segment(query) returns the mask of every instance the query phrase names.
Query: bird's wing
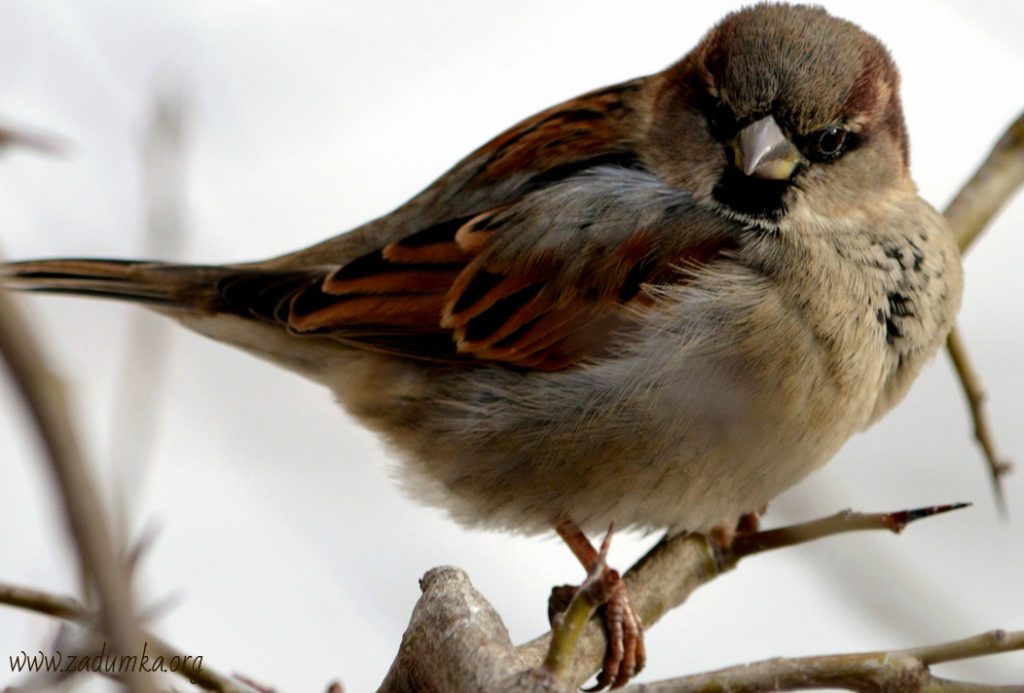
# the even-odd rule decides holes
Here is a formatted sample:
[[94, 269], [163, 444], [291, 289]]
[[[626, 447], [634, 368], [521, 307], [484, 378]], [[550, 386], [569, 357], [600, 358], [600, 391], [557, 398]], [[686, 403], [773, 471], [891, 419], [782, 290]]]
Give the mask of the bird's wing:
[[387, 244], [342, 265], [313, 274], [268, 271], [259, 267], [223, 278], [218, 287], [224, 302], [233, 310], [280, 323], [296, 334], [330, 336], [355, 346], [415, 358], [457, 362], [500, 362], [517, 367], [556, 371], [614, 348], [612, 335], [629, 326], [655, 299], [644, 286], [686, 282], [687, 268], [708, 263], [730, 247], [733, 225], [696, 207], [687, 193], [669, 188], [649, 173], [612, 166], [597, 166], [458, 223], [436, 225]]

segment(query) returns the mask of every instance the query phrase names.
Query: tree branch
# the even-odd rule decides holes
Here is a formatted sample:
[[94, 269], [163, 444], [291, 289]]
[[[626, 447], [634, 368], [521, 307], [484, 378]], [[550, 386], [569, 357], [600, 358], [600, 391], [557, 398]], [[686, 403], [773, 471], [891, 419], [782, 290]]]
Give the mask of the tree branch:
[[35, 150], [40, 153], [51, 155], [65, 155], [68, 144], [61, 139], [51, 134], [31, 131], [19, 126], [14, 126], [0, 122], [0, 150], [20, 148]]
[[965, 252], [972, 245], [995, 216], [1024, 183], [1024, 112], [1008, 128], [997, 142], [985, 160], [946, 208], [943, 214], [953, 230], [961, 251]]
[[763, 691], [797, 690], [821, 688], [838, 688], [867, 693], [938, 693], [942, 691], [989, 693], [1024, 693], [1024, 685], [1000, 686], [946, 680], [931, 675], [929, 665], [1024, 649], [1024, 631], [1010, 632], [995, 630], [966, 639], [936, 645], [902, 650], [792, 658], [777, 658], [654, 683], [629, 686], [622, 693], [694, 693], [710, 691], [727, 691], [731, 693], [755, 693]]
[[[542, 664], [550, 648], [551, 633], [513, 649], [500, 618], [459, 569], [449, 567], [430, 570], [421, 582], [423, 591], [397, 656], [380, 691], [386, 693], [409, 691], [464, 691], [487, 690], [517, 692], [576, 690], [602, 663], [605, 650], [605, 636], [601, 625], [592, 620], [585, 625], [571, 660], [560, 664], [557, 681]], [[683, 603], [694, 590], [734, 567], [741, 558], [775, 548], [795, 545], [850, 531], [879, 530], [898, 532], [910, 522], [961, 507], [952, 505], [889, 513], [863, 514], [848, 511], [811, 522], [737, 537], [734, 549], [720, 550], [703, 535], [689, 534], [662, 540], [623, 576], [630, 590], [632, 605], [645, 625], [652, 625], [670, 610]]]
[[978, 376], [970, 362], [958, 331], [954, 328], [948, 336], [946, 347], [956, 371], [967, 401], [974, 428], [975, 437], [982, 449], [988, 468], [993, 492], [999, 513], [1005, 518], [1009, 515], [1002, 483], [1003, 476], [1012, 470], [1012, 465], [1007, 461], [999, 458], [996, 452], [984, 404], [986, 397]]
[[566, 692], [573, 690], [539, 667], [543, 653], [522, 653], [514, 650], [502, 619], [484, 597], [477, 592], [464, 572], [454, 567], [446, 566], [430, 569], [420, 581], [422, 595], [415, 607], [399, 651], [378, 693], [420, 692], [497, 691], [523, 693], [527, 691]]
[[738, 535], [724, 551], [721, 560], [724, 565], [733, 566], [745, 557], [765, 551], [806, 543], [829, 536], [850, 532], [872, 530], [886, 530], [899, 534], [912, 522], [936, 515], [969, 507], [970, 503], [955, 503], [901, 511], [882, 513], [859, 513], [848, 509], [824, 518], [781, 528]]

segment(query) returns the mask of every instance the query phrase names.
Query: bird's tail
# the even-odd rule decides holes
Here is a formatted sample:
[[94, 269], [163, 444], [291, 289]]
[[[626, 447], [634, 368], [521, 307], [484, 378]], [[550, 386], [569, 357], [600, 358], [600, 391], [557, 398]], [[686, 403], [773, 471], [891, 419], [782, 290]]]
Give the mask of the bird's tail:
[[147, 304], [153, 307], [175, 310], [216, 312], [223, 309], [222, 298], [218, 289], [220, 282], [232, 271], [222, 267], [172, 264], [148, 261], [79, 259], [49, 259], [0, 264], [0, 288], [109, 298]]

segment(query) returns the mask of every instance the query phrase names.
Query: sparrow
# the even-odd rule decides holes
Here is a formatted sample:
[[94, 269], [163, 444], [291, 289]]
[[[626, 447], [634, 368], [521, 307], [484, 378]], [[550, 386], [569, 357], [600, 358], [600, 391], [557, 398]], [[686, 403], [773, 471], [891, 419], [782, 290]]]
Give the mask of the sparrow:
[[[918, 195], [910, 175], [908, 142], [895, 63], [879, 39], [817, 7], [762, 3], [728, 15], [678, 62], [655, 74], [583, 94], [521, 121], [464, 158], [434, 183], [391, 213], [303, 250], [260, 262], [215, 266], [131, 260], [39, 260], [2, 266], [4, 287], [132, 300], [174, 318], [190, 329], [251, 352], [328, 386], [348, 413], [381, 436], [403, 463], [402, 480], [411, 493], [468, 526], [530, 534], [556, 529], [590, 571], [601, 561], [584, 535], [608, 528], [702, 532], [732, 525], [828, 461], [852, 434], [870, 425], [896, 404], [950, 331], [961, 297], [961, 264], [951, 232], [940, 215]], [[642, 628], [622, 590], [608, 607], [611, 646], [597, 685], [621, 686], [644, 665]]]

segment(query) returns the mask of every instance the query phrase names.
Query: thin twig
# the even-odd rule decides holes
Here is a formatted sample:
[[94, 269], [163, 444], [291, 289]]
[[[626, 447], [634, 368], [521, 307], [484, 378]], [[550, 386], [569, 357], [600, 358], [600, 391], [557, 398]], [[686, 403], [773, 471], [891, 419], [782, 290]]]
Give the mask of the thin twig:
[[728, 547], [722, 551], [722, 561], [727, 566], [733, 565], [743, 558], [761, 552], [810, 542], [829, 536], [850, 532], [872, 530], [886, 530], [899, 534], [909, 523], [928, 517], [968, 507], [970, 503], [955, 503], [887, 513], [867, 513], [855, 512], [848, 509], [824, 518], [776, 529], [738, 535]]
[[68, 147], [67, 143], [55, 135], [32, 131], [20, 126], [14, 126], [7, 124], [0, 124], [0, 150], [11, 148], [25, 148], [49, 155], [60, 156], [65, 154]]
[[72, 597], [54, 595], [32, 588], [0, 583], [0, 603], [64, 619], [81, 623], [87, 620], [89, 613], [81, 602]]
[[1024, 632], [991, 631], [967, 639], [911, 649], [795, 658], [777, 658], [664, 681], [627, 687], [623, 693], [692, 693], [707, 691], [728, 691], [732, 693], [754, 693], [762, 691], [799, 690], [817, 688], [838, 688], [862, 692], [918, 693], [948, 691], [987, 693], [1024, 693], [1024, 685], [1000, 686], [948, 680], [932, 676], [928, 666], [937, 663], [960, 660], [1024, 649]]
[[[976, 240], [992, 219], [1024, 183], [1024, 113], [1009, 127], [995, 145], [987, 158], [947, 207], [944, 214], [954, 233], [961, 252], [965, 252]], [[1006, 504], [1001, 479], [1012, 467], [996, 455], [984, 406], [984, 394], [978, 377], [969, 362], [960, 336], [955, 327], [947, 339], [947, 347], [964, 390], [973, 422], [976, 437], [988, 464], [997, 505], [1001, 514], [1006, 515]]]
[[954, 328], [947, 338], [947, 350], [951, 358], [967, 400], [973, 423], [975, 437], [981, 447], [988, 465], [993, 492], [998, 510], [1004, 518], [1009, 515], [1003, 487], [1001, 482], [1004, 475], [1012, 470], [1012, 465], [997, 455], [984, 406], [985, 394], [981, 386], [979, 377], [971, 365], [958, 331]]
[[[0, 583], [0, 603], [38, 613], [57, 617], [81, 625], [88, 625], [95, 621], [96, 615], [74, 597], [58, 595], [34, 589], [4, 583]], [[203, 665], [199, 671], [182, 671], [176, 672], [187, 678], [193, 673], [193, 683], [206, 690], [228, 693], [253, 693], [251, 689]], [[155, 635], [142, 631], [140, 642], [148, 643], [147, 649], [153, 653], [153, 657], [162, 656], [166, 661], [176, 657], [182, 661], [187, 655]], [[136, 651], [124, 651], [129, 654]]]
[[620, 582], [621, 578], [616, 571], [607, 571], [589, 575], [576, 591], [566, 610], [555, 617], [551, 634], [550, 645], [543, 666], [558, 679], [563, 679], [568, 671], [578, 642], [583, 632], [584, 627], [600, 606], [606, 603], [614, 585]]
[[955, 641], [904, 650], [901, 654], [915, 658], [928, 665], [941, 663], [1024, 649], [1024, 631], [1009, 632], [1002, 630], [993, 630], [982, 634]]
[[[721, 574], [720, 564], [707, 539], [703, 535], [683, 534], [660, 541], [623, 576], [630, 594], [634, 611], [645, 626], [653, 625], [667, 612], [683, 603], [693, 591]], [[578, 686], [601, 667], [606, 649], [606, 633], [597, 621], [592, 619], [586, 625], [577, 643], [570, 669], [564, 675], [563, 680]], [[540, 667], [550, 647], [551, 634], [548, 633], [515, 648], [515, 657], [526, 667]]]
[[616, 589], [621, 583], [621, 577], [618, 571], [607, 568], [606, 560], [612, 534], [610, 527], [598, 555], [585, 580], [575, 592], [566, 610], [554, 616], [549, 649], [544, 661], [543, 667], [559, 680], [563, 680], [570, 667], [573, 655], [584, 628], [599, 607], [607, 603]]
[[[42, 352], [20, 312], [4, 293], [0, 292], [0, 355], [31, 415], [41, 442], [46, 449], [49, 468], [61, 499], [66, 521], [78, 555], [80, 570], [97, 592], [99, 623], [115, 649], [121, 652], [133, 652], [140, 640], [128, 575], [113, 545], [106, 516], [85, 460], [80, 452], [64, 397], [63, 387], [38, 355]], [[124, 681], [133, 691], [155, 691], [152, 679], [137, 672], [124, 674]]]

